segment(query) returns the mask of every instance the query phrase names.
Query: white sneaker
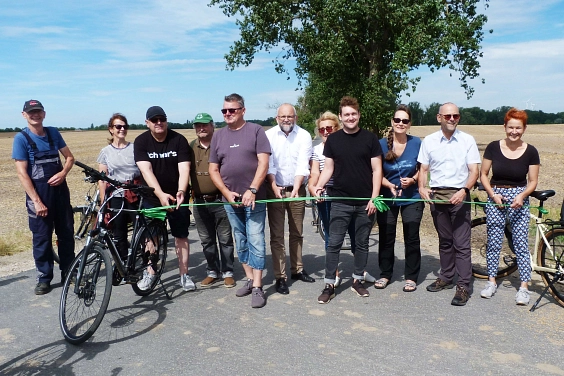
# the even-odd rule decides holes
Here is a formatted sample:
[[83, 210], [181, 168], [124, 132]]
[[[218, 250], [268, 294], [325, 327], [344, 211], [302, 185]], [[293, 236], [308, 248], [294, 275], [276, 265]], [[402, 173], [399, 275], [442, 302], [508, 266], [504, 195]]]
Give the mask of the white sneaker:
[[519, 288], [519, 290], [516, 295], [515, 300], [517, 305], [528, 305], [529, 303], [530, 297], [530, 293], [528, 289], [524, 288]]
[[481, 297], [484, 298], [488, 299], [490, 298], [496, 293], [497, 289], [497, 284], [487, 280], [485, 288], [481, 291]]
[[196, 290], [196, 286], [194, 282], [192, 281], [191, 277], [187, 274], [182, 274], [180, 278], [180, 284], [183, 290], [186, 291], [192, 291]]
[[144, 290], [148, 290], [151, 286], [156, 278], [156, 275], [154, 275], [150, 274], [146, 269], [143, 274], [143, 278], [142, 279], [138, 281], [137, 285], [139, 289]]

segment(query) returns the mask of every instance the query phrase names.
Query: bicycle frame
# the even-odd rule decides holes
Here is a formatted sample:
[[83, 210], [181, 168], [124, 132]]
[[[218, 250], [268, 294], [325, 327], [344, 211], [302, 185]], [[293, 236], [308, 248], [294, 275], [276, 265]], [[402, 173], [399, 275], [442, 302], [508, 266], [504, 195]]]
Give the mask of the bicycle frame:
[[537, 261], [538, 257], [538, 253], [541, 245], [541, 239], [551, 256], [555, 257], [555, 253], [553, 247], [547, 239], [545, 234], [551, 230], [542, 219], [542, 214], [538, 216], [531, 213], [530, 212], [530, 216], [534, 221], [536, 225], [536, 230], [534, 246], [534, 251], [530, 253], [531, 263], [531, 267], [532, 271], [552, 273], [559, 271], [564, 274], [564, 268], [561, 264], [558, 269], [549, 268], [538, 265]]

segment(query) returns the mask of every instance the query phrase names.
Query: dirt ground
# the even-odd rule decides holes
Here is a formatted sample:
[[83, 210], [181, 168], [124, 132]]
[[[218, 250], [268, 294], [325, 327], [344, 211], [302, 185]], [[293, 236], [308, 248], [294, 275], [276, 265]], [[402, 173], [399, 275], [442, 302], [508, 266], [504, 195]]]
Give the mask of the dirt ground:
[[[11, 156], [13, 133], [0, 133], [0, 185], [1, 189], [0, 200], [0, 242], [12, 244], [15, 250], [25, 250], [14, 255], [0, 257], [0, 276], [11, 275], [34, 267], [31, 249], [31, 234], [28, 229], [25, 207], [25, 195], [16, 175], [14, 163]], [[564, 133], [564, 125], [529, 125], [523, 139], [537, 148], [541, 156], [541, 165], [538, 190], [551, 189], [556, 190], [556, 196], [547, 202], [552, 216], [557, 217], [564, 195], [564, 174], [561, 169], [564, 164], [564, 151], [562, 147], [562, 137]], [[108, 133], [100, 131], [76, 131], [63, 133], [64, 138], [77, 160], [92, 166], [97, 166], [96, 159], [101, 148], [106, 145]], [[473, 135], [482, 153], [489, 142], [505, 137], [503, 126], [496, 125], [476, 126], [466, 126], [460, 125], [459, 129]], [[69, 173], [67, 180], [71, 191], [71, 201], [74, 206], [82, 203], [89, 185], [83, 181], [83, 175], [77, 167]], [[436, 234], [428, 211], [426, 209], [422, 227], [422, 248], [431, 252], [437, 248]], [[424, 126], [422, 127], [412, 127], [410, 133], [415, 136], [423, 137], [439, 129], [439, 126]], [[195, 137], [194, 130], [180, 130], [191, 142]], [[143, 131], [133, 130], [129, 132], [128, 139], [132, 140]]]

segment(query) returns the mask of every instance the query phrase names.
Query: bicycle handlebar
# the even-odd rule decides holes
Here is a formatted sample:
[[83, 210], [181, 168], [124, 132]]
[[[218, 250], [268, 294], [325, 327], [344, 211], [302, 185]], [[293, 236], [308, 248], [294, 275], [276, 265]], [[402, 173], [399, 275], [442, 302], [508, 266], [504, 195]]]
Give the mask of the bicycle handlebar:
[[154, 188], [148, 186], [128, 183], [123, 183], [109, 177], [103, 172], [98, 171], [91, 167], [76, 160], [75, 159], [74, 164], [82, 168], [84, 173], [95, 181], [103, 180], [116, 187], [135, 191], [142, 195], [146, 195], [154, 192]]

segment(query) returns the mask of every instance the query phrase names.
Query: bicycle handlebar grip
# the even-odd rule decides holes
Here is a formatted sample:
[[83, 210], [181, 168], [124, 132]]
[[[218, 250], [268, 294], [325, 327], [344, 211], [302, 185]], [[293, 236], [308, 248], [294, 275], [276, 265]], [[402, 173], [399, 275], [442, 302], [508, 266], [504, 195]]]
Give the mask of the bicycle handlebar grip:
[[92, 177], [97, 180], [103, 180], [109, 183], [114, 186], [121, 187], [123, 184], [115, 180], [108, 177], [103, 173], [98, 171], [91, 167], [83, 163], [76, 160], [75, 159], [74, 164], [80, 167], [84, 170], [84, 173]]

